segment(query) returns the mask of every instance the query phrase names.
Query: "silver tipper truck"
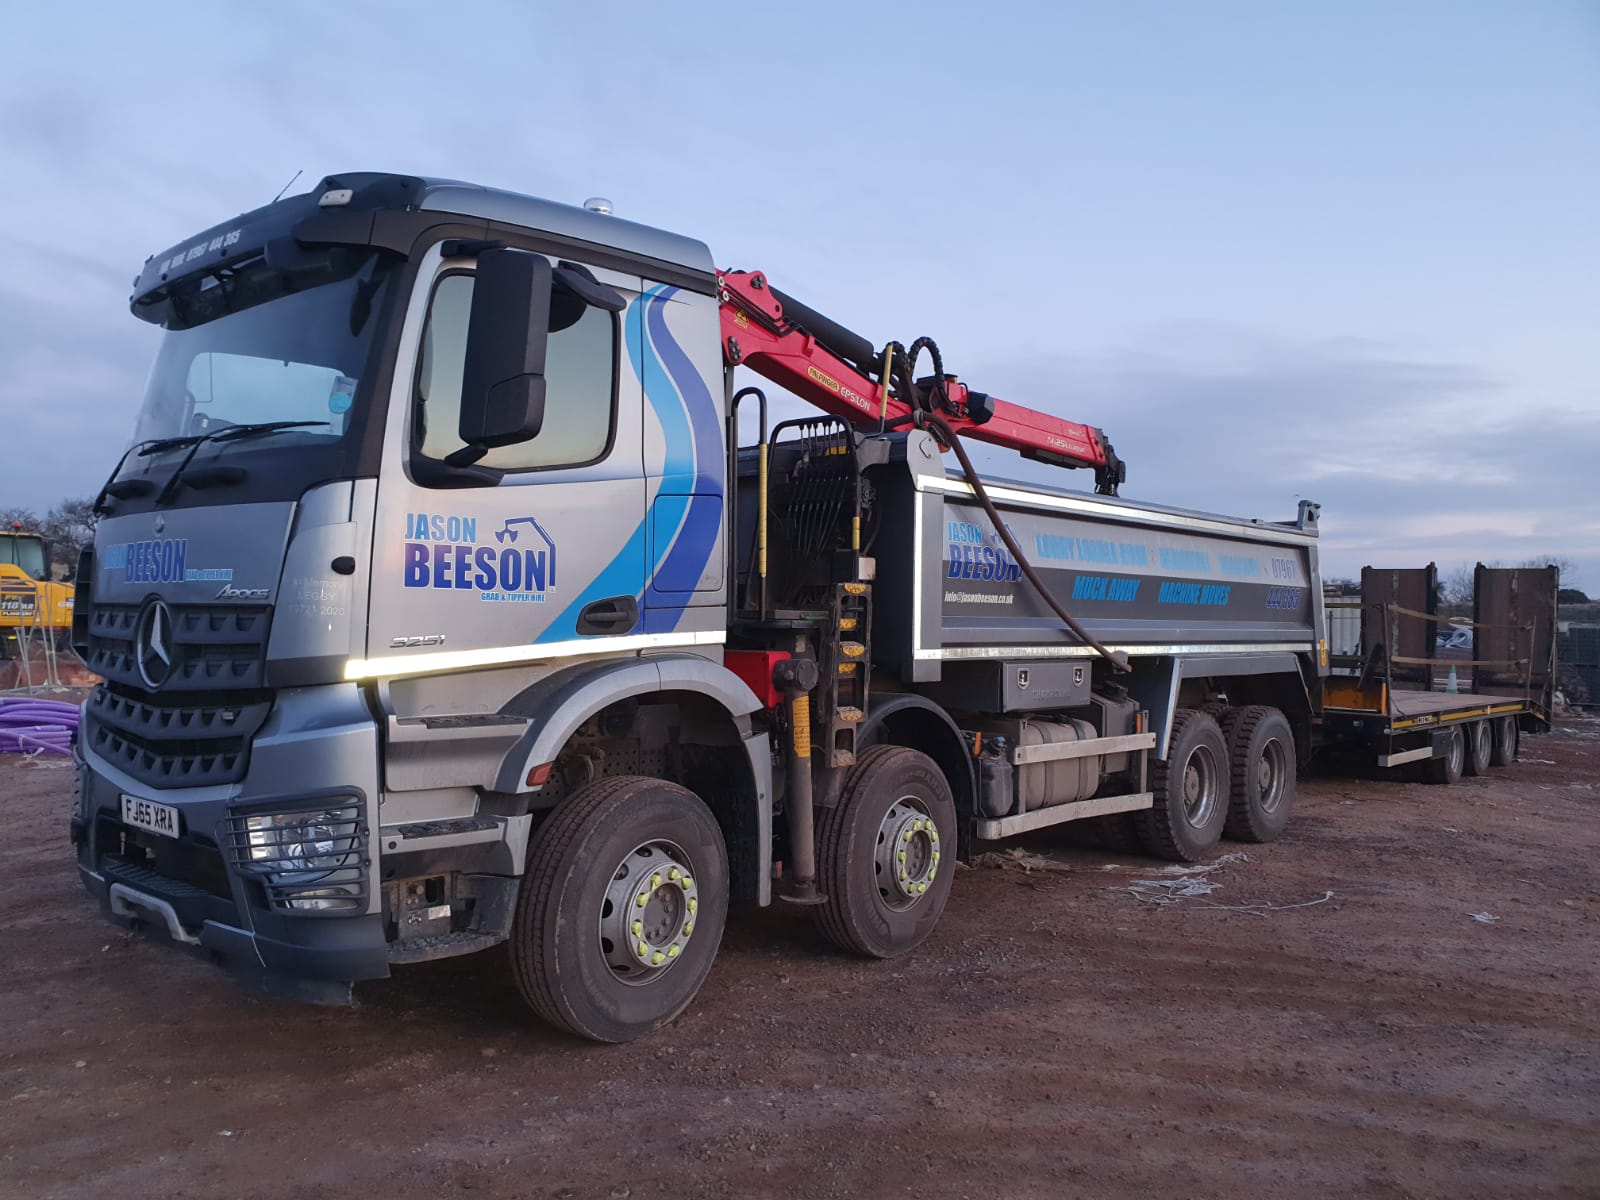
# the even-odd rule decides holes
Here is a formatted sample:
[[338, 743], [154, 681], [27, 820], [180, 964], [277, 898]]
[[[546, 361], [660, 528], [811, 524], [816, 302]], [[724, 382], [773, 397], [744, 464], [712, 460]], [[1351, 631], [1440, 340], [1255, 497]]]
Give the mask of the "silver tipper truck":
[[[687, 1007], [710, 969], [730, 907], [791, 900], [839, 947], [885, 958], [926, 939], [946, 904], [955, 862], [980, 840], [1091, 817], [1109, 838], [1180, 860], [1206, 856], [1222, 834], [1267, 841], [1282, 831], [1317, 718], [1326, 663], [1313, 505], [1280, 523], [1163, 509], [1116, 498], [1122, 467], [1102, 434], [970, 391], [942, 369], [932, 344], [874, 346], [746, 272], [718, 272], [702, 243], [591, 211], [455, 182], [354, 173], [226, 222], [149, 259], [134, 286], [132, 312], [164, 330], [130, 445], [102, 490], [96, 542], [80, 565], [75, 644], [104, 681], [84, 704], [72, 835], [84, 884], [111, 917], [164, 935], [279, 993], [330, 1002], [401, 965], [508, 944], [517, 986], [539, 1016], [588, 1038], [620, 1042], [651, 1031]], [[1057, 491], [947, 471], [945, 453], [969, 436], [1096, 473], [1097, 493]], [[765, 395], [734, 383], [742, 365], [821, 405], [825, 414], [768, 428]], [[739, 409], [758, 434], [737, 446]]]

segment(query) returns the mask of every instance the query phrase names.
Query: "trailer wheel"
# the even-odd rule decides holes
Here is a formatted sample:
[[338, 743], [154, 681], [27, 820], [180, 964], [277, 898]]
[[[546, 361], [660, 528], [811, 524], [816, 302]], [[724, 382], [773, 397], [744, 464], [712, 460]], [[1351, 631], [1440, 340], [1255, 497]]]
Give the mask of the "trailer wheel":
[[1490, 722], [1485, 720], [1472, 722], [1464, 732], [1466, 740], [1465, 773], [1471, 776], [1482, 776], [1487, 774], [1491, 763], [1493, 735]]
[[1492, 720], [1493, 732], [1491, 743], [1491, 765], [1498, 767], [1508, 766], [1515, 761], [1518, 752], [1520, 731], [1515, 716], [1503, 716]]
[[1154, 807], [1135, 814], [1140, 837], [1148, 854], [1173, 861], [1194, 862], [1206, 857], [1220, 839], [1228, 813], [1230, 768], [1227, 744], [1214, 718], [1197, 710], [1180, 710], [1175, 714], [1167, 758], [1152, 763], [1151, 776]]
[[517, 990], [540, 1017], [555, 1026], [599, 1042], [626, 1042], [650, 1033], [680, 1014], [698, 993], [718, 949], [728, 909], [728, 859], [721, 831], [706, 804], [683, 787], [656, 779], [626, 776], [602, 779], [577, 790], [539, 828], [522, 885], [509, 949]]
[[1294, 734], [1286, 717], [1278, 709], [1267, 706], [1252, 706], [1239, 710], [1226, 726], [1229, 747], [1232, 783], [1224, 833], [1235, 840], [1262, 843], [1277, 839], [1287, 826], [1295, 796], [1297, 767]]
[[1465, 739], [1461, 728], [1448, 729], [1446, 753], [1442, 756], [1431, 759], [1425, 763], [1424, 772], [1426, 781], [1437, 784], [1453, 784], [1459, 781], [1463, 773], [1466, 754]]
[[904, 747], [880, 744], [864, 751], [845, 779], [837, 805], [821, 810], [817, 832], [819, 882], [827, 901], [816, 910], [822, 934], [840, 948], [869, 957], [892, 958], [911, 951], [928, 937], [944, 909], [951, 887], [957, 831], [955, 804], [946, 777], [926, 754]]

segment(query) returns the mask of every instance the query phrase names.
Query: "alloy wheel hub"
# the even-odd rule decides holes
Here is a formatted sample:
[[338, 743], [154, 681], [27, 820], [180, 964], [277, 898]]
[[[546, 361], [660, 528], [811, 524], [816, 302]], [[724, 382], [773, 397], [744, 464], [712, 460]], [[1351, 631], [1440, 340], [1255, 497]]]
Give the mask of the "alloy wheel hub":
[[599, 932], [603, 956], [619, 978], [628, 983], [647, 983], [658, 977], [682, 956], [693, 935], [699, 905], [697, 884], [684, 852], [670, 843], [654, 842], [638, 846], [620, 864], [608, 889], [602, 908]]
[[927, 893], [936, 877], [941, 857], [940, 836], [932, 818], [903, 799], [891, 807], [881, 822], [876, 846], [875, 863], [880, 893], [892, 908], [908, 908]]

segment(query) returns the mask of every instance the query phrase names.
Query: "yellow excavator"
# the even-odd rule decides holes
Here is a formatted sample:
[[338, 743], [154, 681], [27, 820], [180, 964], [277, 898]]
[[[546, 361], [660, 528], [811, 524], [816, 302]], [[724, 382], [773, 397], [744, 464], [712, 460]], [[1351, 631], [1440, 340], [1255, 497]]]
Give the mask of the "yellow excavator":
[[49, 568], [49, 547], [41, 535], [25, 531], [18, 521], [8, 529], [0, 529], [0, 657], [14, 654], [22, 631], [49, 630], [54, 638], [62, 641], [70, 631], [74, 601], [73, 584], [51, 580]]

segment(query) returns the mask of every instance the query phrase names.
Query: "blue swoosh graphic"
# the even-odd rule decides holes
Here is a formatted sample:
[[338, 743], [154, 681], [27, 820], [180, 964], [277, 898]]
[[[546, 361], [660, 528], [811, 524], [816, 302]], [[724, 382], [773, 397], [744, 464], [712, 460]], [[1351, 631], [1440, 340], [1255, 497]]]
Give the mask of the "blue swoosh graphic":
[[679, 596], [663, 597], [663, 607], [652, 607], [645, 618], [647, 630], [674, 628], [681, 617], [684, 598], [699, 581], [716, 546], [722, 519], [722, 485], [714, 468], [722, 452], [720, 415], [706, 382], [666, 326], [666, 300], [677, 289], [669, 289], [650, 304], [647, 316], [651, 345], [660, 358], [688, 420], [692, 451], [692, 474], [670, 481], [693, 492], [664, 563], [658, 563], [653, 579], [655, 589], [670, 588]]

